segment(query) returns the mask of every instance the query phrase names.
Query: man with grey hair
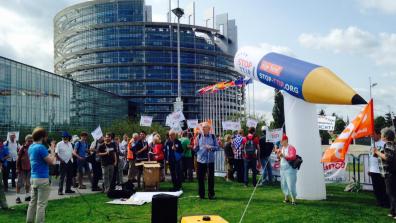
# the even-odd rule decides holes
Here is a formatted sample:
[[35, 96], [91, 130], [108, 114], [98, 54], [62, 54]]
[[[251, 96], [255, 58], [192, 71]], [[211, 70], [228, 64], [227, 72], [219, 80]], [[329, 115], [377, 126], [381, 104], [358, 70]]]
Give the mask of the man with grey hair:
[[[7, 177], [11, 174], [11, 179], [12, 187], [16, 187], [16, 162], [17, 156], [20, 146], [17, 141], [15, 132], [11, 132], [9, 136], [9, 139], [3, 144], [8, 148], [9, 152], [9, 156], [10, 155], [8, 159], [7, 169], [6, 173]], [[8, 188], [8, 181], [7, 183], [6, 188]]]
[[390, 209], [388, 216], [396, 219], [396, 164], [395, 133], [391, 128], [386, 128], [381, 131], [382, 140], [386, 143], [385, 144], [382, 152], [375, 148], [373, 150], [373, 154], [379, 157], [383, 162], [383, 171], [385, 178], [386, 191], [389, 197]]
[[169, 133], [169, 141], [168, 139], [165, 145], [165, 158], [169, 163], [170, 170], [172, 182], [173, 184], [173, 190], [176, 191], [180, 190], [182, 186], [182, 156], [183, 150], [181, 142], [176, 138], [177, 133], [173, 130], [172, 129]]
[[214, 184], [214, 152], [220, 149], [217, 141], [215, 135], [210, 133], [211, 127], [208, 123], [204, 123], [203, 130], [195, 140], [195, 149], [197, 156], [197, 162], [198, 166], [197, 170], [198, 180], [198, 192], [201, 199], [205, 199], [205, 177], [207, 171], [208, 173], [208, 199], [215, 199]]
[[[16, 162], [16, 170], [18, 177], [16, 188], [16, 193], [19, 195], [23, 186], [25, 187], [25, 192], [26, 194], [25, 201], [30, 201], [30, 187], [31, 169], [29, 157], [28, 153], [28, 149], [33, 142], [32, 134], [31, 136], [30, 134], [25, 137], [25, 142], [24, 144], [19, 151], [18, 154]], [[17, 204], [21, 203], [21, 199], [17, 195], [16, 201]]]

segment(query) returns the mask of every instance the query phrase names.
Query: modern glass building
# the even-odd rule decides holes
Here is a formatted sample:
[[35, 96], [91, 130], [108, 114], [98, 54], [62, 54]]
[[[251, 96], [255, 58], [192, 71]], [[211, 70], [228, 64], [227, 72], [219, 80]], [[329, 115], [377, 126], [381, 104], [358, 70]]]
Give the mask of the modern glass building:
[[32, 128], [37, 126], [41, 126], [52, 132], [67, 129], [83, 129], [87, 131], [92, 130], [99, 125], [106, 126], [115, 120], [128, 117], [128, 101], [114, 94], [63, 77], [43, 70], [2, 57], [0, 58], [0, 137], [6, 136], [7, 131], [12, 131], [31, 132]]
[[[59, 12], [54, 19], [54, 62], [55, 73], [112, 92], [129, 100], [134, 106], [133, 114], [137, 117], [142, 114], [154, 116], [154, 121], [165, 122], [166, 116], [173, 111], [173, 104], [177, 96], [177, 24], [168, 22], [151, 22], [151, 6], [146, 6], [144, 0], [99, 0], [85, 2], [71, 6]], [[187, 118], [197, 118], [201, 120], [211, 117], [220, 122], [228, 117], [241, 112], [244, 99], [242, 89], [231, 89], [212, 97], [202, 97], [194, 93], [200, 88], [217, 82], [237, 79], [238, 75], [233, 69], [233, 59], [237, 46], [237, 28], [234, 20], [228, 20], [228, 14], [223, 14], [216, 17], [216, 29], [192, 25], [180, 24], [182, 99], [184, 103], [184, 113]], [[207, 115], [215, 112], [215, 106], [223, 107], [215, 117]]]

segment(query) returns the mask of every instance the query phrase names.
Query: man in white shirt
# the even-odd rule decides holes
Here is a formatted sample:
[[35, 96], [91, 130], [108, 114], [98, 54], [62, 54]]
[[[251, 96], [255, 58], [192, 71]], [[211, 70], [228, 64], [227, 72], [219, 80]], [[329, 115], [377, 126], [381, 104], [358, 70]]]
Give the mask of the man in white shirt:
[[6, 173], [9, 177], [11, 171], [11, 177], [12, 187], [15, 187], [16, 185], [15, 180], [17, 176], [16, 175], [16, 162], [18, 151], [20, 146], [17, 141], [15, 133], [10, 133], [9, 138], [5, 144], [9, 151], [9, 155], [7, 169]]
[[127, 134], [124, 134], [123, 139], [123, 140], [120, 144], [119, 149], [120, 155], [119, 160], [120, 158], [120, 162], [119, 166], [122, 166], [122, 171], [125, 166], [126, 162], [127, 146], [128, 146], [129, 138]]
[[55, 153], [57, 158], [60, 162], [60, 179], [59, 184], [58, 195], [63, 195], [63, 187], [65, 176], [66, 178], [66, 188], [65, 193], [74, 193], [76, 192], [71, 190], [73, 173], [73, 162], [72, 158], [73, 154], [73, 148], [71, 143], [70, 142], [71, 136], [68, 132], [63, 132], [62, 135], [62, 141], [58, 142], [56, 146]]
[[[382, 168], [382, 160], [378, 159], [378, 157], [373, 155], [374, 154], [370, 153], [369, 160], [369, 174], [372, 180], [373, 190], [375, 196], [377, 201], [377, 205], [382, 207], [389, 208], [389, 201], [388, 197], [386, 193], [386, 189], [384, 177], [381, 172]], [[382, 151], [383, 148], [385, 143], [381, 140], [381, 137], [380, 130], [375, 130], [374, 139], [374, 145], [372, 145], [380, 151]]]

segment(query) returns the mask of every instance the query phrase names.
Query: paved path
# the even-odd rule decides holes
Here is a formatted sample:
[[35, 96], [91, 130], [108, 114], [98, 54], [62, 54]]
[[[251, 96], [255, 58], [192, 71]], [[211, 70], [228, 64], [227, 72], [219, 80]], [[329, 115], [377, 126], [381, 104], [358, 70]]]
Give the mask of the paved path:
[[[74, 187], [72, 190], [76, 191], [76, 193], [74, 194], [67, 194], [60, 196], [58, 194], [58, 187], [59, 183], [58, 179], [53, 179], [51, 185], [51, 190], [49, 200], [54, 200], [68, 198], [72, 197], [79, 196], [79, 195]], [[13, 206], [17, 205], [16, 202], [17, 195], [15, 189], [16, 188], [11, 188], [11, 183], [9, 186], [9, 190], [10, 191], [6, 192], [6, 196], [7, 202], [10, 207]], [[86, 194], [101, 193], [99, 192], [92, 192], [90, 187], [91, 185], [88, 181], [83, 183], [87, 186], [87, 189], [83, 189], [79, 190], [81, 194]], [[22, 202], [21, 204], [27, 204], [29, 203], [24, 201], [25, 198], [24, 189], [22, 191], [23, 194], [19, 194]], [[101, 184], [102, 183], [98, 184], [101, 185]]]

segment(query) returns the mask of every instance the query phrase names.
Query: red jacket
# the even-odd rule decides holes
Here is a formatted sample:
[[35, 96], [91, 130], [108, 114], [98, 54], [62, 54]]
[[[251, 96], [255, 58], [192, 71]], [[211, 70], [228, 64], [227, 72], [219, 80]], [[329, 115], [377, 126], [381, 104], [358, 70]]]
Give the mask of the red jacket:
[[164, 160], [164, 156], [163, 145], [161, 144], [155, 144], [155, 146], [153, 148], [154, 160], [157, 161], [162, 161]]

